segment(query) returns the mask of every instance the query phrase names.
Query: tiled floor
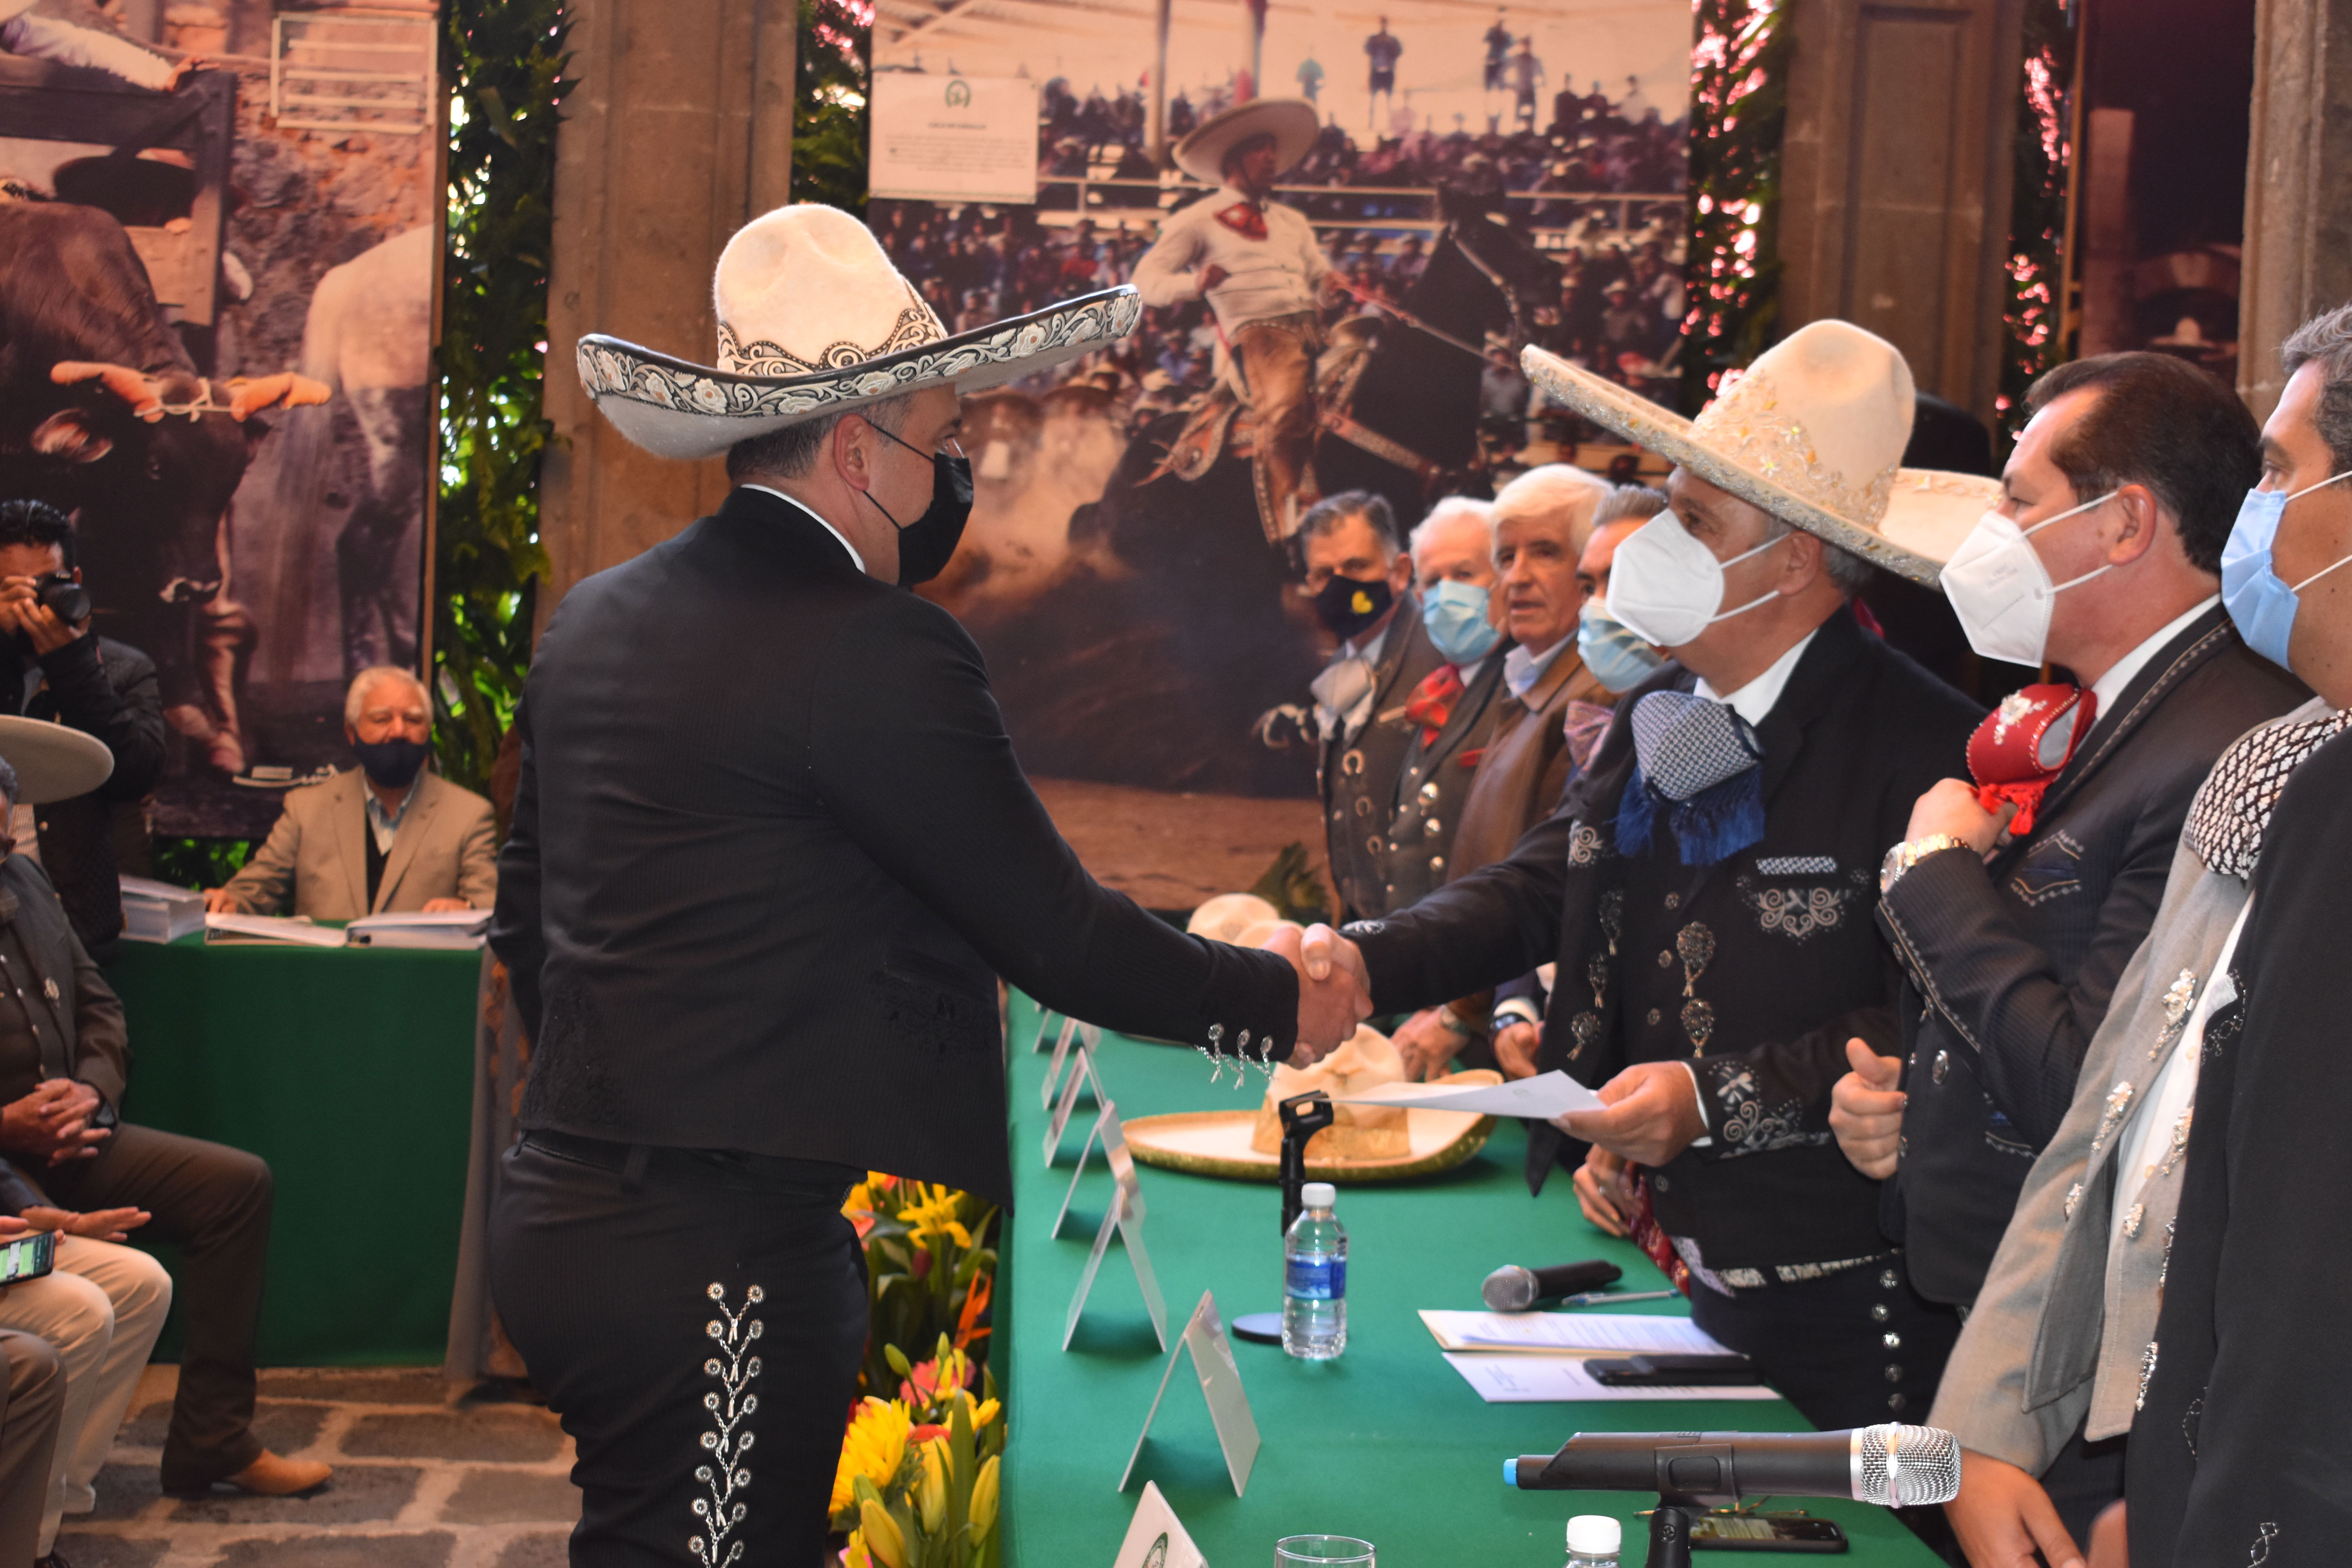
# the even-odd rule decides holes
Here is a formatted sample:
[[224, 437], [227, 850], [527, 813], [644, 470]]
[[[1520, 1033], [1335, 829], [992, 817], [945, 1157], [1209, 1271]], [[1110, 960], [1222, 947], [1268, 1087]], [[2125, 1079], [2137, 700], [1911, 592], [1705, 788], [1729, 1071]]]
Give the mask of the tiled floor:
[[99, 1484], [96, 1514], [67, 1521], [58, 1549], [73, 1568], [562, 1568], [578, 1500], [567, 1479], [572, 1448], [548, 1411], [528, 1405], [456, 1398], [436, 1369], [371, 1371], [286, 1370], [262, 1373], [257, 1432], [270, 1447], [289, 1458], [320, 1458], [336, 1466], [332, 1484], [308, 1499], [264, 1500], [220, 1489], [205, 1500], [173, 1500], [160, 1495], [157, 1465], [177, 1368], [151, 1367]]

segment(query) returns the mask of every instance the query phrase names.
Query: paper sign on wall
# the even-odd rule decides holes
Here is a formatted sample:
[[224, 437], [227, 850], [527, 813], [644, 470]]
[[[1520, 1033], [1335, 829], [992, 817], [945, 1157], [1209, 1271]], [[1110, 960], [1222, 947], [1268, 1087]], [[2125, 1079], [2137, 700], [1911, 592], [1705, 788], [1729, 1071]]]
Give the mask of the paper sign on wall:
[[871, 79], [869, 189], [873, 195], [933, 200], [1034, 203], [1037, 198], [1038, 125], [1037, 84], [1030, 79], [877, 70]]
[[1134, 1271], [1160, 1349], [1168, 1349], [1165, 1303], [1143, 1241], [1142, 1228], [1145, 1208], [1134, 1163], [1116, 1115], [1107, 1118], [1103, 1129], [1106, 1155], [1117, 1183], [1113, 1200], [1102, 1221], [1067, 1313], [1063, 1348], [1066, 1352], [1115, 1228], [1118, 1232]]
[[1243, 1495], [1261, 1442], [1213, 1292], [1205, 1291], [1183, 1331], [1178, 1352], [1171, 1354], [1160, 1384], [1117, 1489], [1123, 1491], [1131, 1476], [1180, 1355], [1189, 1351], [1237, 1497]]
[[1203, 1558], [1155, 1483], [1148, 1480], [1112, 1568], [1208, 1568]]

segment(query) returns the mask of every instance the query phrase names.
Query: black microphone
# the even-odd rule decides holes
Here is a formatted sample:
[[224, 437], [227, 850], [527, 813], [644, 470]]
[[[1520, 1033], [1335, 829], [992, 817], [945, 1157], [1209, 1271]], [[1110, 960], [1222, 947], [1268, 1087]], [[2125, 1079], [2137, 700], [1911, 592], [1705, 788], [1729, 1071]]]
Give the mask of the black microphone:
[[1554, 1456], [1522, 1456], [1506, 1462], [1506, 1485], [1521, 1489], [1580, 1489], [1654, 1492], [1672, 1501], [1725, 1507], [1747, 1496], [1843, 1497], [1888, 1507], [1948, 1502], [1958, 1494], [1960, 1474], [1959, 1445], [1950, 1433], [1934, 1428], [1885, 1423], [1864, 1428], [1803, 1434], [1694, 1433], [1579, 1433]]
[[1482, 1295], [1488, 1309], [1499, 1311], [1525, 1310], [1535, 1306], [1538, 1300], [1598, 1289], [1615, 1282], [1622, 1277], [1622, 1268], [1604, 1260], [1595, 1259], [1534, 1269], [1508, 1264], [1490, 1274], [1482, 1284]]

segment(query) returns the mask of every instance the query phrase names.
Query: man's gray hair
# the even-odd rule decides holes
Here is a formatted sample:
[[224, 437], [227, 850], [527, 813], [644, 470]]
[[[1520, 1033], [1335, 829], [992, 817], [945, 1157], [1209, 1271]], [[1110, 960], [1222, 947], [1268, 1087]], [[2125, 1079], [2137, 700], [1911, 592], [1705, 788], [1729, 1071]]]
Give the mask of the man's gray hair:
[[1555, 463], [1530, 468], [1511, 481], [1496, 495], [1492, 516], [1496, 523], [1526, 517], [1568, 515], [1571, 554], [1580, 558], [1593, 531], [1595, 509], [1614, 487], [1601, 476], [1571, 464]]
[[2352, 304], [2320, 314], [2295, 330], [2281, 346], [2282, 370], [2290, 378], [2307, 363], [2318, 363], [2322, 367], [2324, 384], [2315, 416], [2317, 431], [2331, 451], [2331, 468], [2337, 473], [2352, 468]]
[[1418, 567], [1420, 552], [1424, 542], [1443, 527], [1458, 520], [1472, 521], [1480, 525], [1486, 540], [1487, 552], [1491, 554], [1493, 541], [1493, 503], [1465, 496], [1451, 496], [1440, 500], [1419, 524], [1412, 529], [1407, 544]]
[[355, 729], [365, 706], [367, 697], [375, 686], [386, 680], [394, 680], [413, 689], [424, 699], [430, 713], [430, 692], [415, 672], [401, 666], [381, 665], [364, 668], [354, 677], [347, 689], [344, 713], [347, 725]]
[[[1854, 597], [1870, 584], [1878, 568], [1865, 558], [1821, 538], [1823, 571], [1848, 598]], [[1769, 513], [1767, 541], [1779, 539], [1796, 530], [1794, 525]]]
[[854, 414], [893, 437], [901, 432], [912, 408], [914, 394], [905, 394], [856, 408], [809, 419], [732, 445], [726, 455], [726, 468], [730, 483], [741, 483], [754, 475], [802, 479], [811, 473], [840, 420]]
[[1645, 521], [1666, 510], [1671, 500], [1663, 491], [1648, 486], [1630, 483], [1617, 486], [1602, 500], [1593, 514], [1592, 531], [1612, 523], [1628, 521]]

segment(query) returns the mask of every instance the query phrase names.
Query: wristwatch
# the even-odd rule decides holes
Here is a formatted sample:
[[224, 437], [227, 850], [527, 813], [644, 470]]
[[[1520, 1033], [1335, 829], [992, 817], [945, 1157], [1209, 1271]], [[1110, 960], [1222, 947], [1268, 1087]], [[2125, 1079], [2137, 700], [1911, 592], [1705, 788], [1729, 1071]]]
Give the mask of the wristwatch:
[[1910, 869], [1923, 858], [1944, 850], [1971, 847], [1965, 839], [1948, 833], [1935, 833], [1897, 844], [1888, 850], [1882, 863], [1880, 887], [1883, 897]]

